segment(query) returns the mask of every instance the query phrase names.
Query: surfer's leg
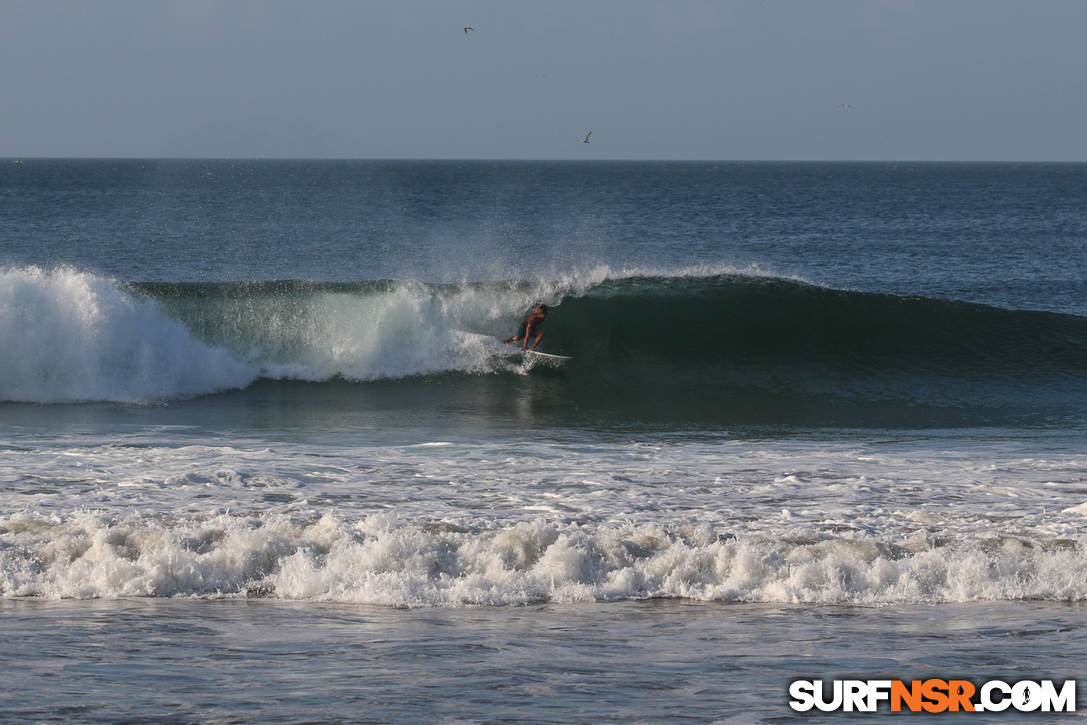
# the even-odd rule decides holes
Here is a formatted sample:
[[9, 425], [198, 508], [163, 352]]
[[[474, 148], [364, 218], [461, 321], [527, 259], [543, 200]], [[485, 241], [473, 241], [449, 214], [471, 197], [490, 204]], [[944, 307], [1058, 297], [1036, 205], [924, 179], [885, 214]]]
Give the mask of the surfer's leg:
[[507, 343], [511, 343], [520, 342], [525, 335], [527, 330], [525, 325], [522, 325], [519, 329], [518, 333], [514, 336], [510, 338], [505, 341]]

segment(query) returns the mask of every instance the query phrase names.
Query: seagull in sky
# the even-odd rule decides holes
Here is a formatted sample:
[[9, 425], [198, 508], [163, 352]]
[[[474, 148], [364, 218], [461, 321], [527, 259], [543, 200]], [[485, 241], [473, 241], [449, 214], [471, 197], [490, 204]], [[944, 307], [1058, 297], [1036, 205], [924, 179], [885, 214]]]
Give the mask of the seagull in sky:
[[850, 104], [848, 103], [844, 103], [839, 106], [840, 109], [844, 111], [848, 111], [853, 110], [854, 107]]
[[584, 137], [580, 142], [586, 144], [590, 143], [589, 138], [591, 135], [592, 131], [590, 130]]
[[474, 31], [474, 28], [470, 26], [464, 26], [463, 30], [466, 35], [469, 31]]

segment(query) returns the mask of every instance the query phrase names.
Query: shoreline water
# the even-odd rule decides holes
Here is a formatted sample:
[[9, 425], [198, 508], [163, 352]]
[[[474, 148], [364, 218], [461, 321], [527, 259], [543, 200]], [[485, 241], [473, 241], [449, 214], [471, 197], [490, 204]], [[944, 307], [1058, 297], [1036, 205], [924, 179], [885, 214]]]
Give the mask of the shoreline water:
[[[84, 722], [128, 720], [168, 721], [364, 722], [415, 721], [482, 723], [507, 721], [560, 722], [777, 722], [789, 717], [787, 686], [792, 679], [964, 677], [971, 680], [1072, 679], [1081, 675], [1079, 659], [1087, 645], [1087, 611], [1084, 604], [1028, 601], [897, 607], [861, 607], [694, 603], [681, 600], [657, 600], [616, 605], [544, 605], [455, 609], [392, 609], [334, 604], [159, 599], [65, 602], [0, 599], [0, 637], [11, 643], [0, 656], [7, 679], [0, 717], [32, 721], [57, 717]], [[944, 714], [942, 722], [1004, 722], [1008, 717]], [[1035, 712], [1031, 722], [1049, 721]]]

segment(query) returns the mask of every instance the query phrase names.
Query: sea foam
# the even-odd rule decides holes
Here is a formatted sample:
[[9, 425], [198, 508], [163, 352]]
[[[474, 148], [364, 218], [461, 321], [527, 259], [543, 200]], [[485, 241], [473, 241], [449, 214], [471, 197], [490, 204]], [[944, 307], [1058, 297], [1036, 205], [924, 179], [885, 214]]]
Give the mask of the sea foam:
[[664, 597], [712, 601], [859, 604], [868, 605], [1022, 599], [1087, 600], [1087, 583], [1068, 573], [1084, 570], [1084, 541], [1045, 544], [1004, 537], [948, 542], [918, 538], [891, 540], [872, 535], [832, 536], [824, 534], [771, 537], [748, 533], [736, 536], [703, 525], [613, 524], [594, 527], [535, 520], [488, 528], [470, 528], [450, 523], [401, 520], [393, 514], [376, 514], [353, 522], [329, 514], [307, 521], [276, 515], [234, 517], [228, 514], [187, 520], [132, 516], [114, 519], [84, 512], [61, 518], [12, 515], [0, 523], [0, 596], [59, 598], [176, 597], [264, 597], [401, 606], [507, 605], [546, 602], [594, 602]]
[[257, 369], [221, 349], [197, 340], [185, 326], [165, 315], [155, 301], [138, 298], [119, 289], [112, 280], [66, 268], [47, 270], [32, 267], [0, 270], [0, 389], [0, 401], [64, 402], [107, 400], [135, 402], [206, 393], [246, 385], [257, 377]]

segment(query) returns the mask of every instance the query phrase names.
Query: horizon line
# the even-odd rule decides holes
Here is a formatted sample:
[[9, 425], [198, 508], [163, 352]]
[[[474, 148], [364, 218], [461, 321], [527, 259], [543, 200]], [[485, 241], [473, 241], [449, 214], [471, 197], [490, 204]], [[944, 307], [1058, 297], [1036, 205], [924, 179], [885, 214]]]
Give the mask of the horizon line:
[[1086, 164], [1087, 160], [1019, 159], [833, 159], [703, 158], [546, 158], [517, 157], [513, 158], [489, 157], [369, 157], [325, 156], [100, 156], [30, 156], [2, 155], [0, 163], [13, 164], [29, 161], [198, 161], [266, 162], [291, 161], [314, 162], [457, 162], [564, 163], [719, 163], [814, 164]]

